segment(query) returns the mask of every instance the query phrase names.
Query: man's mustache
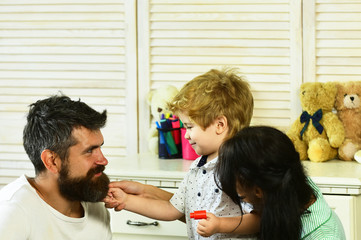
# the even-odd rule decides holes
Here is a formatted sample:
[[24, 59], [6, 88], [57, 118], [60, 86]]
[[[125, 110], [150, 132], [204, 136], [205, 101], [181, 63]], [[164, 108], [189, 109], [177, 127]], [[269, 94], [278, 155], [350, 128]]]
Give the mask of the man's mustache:
[[94, 168], [89, 170], [88, 175], [92, 176], [99, 173], [103, 172], [105, 170], [105, 166], [103, 165], [98, 165], [98, 166]]

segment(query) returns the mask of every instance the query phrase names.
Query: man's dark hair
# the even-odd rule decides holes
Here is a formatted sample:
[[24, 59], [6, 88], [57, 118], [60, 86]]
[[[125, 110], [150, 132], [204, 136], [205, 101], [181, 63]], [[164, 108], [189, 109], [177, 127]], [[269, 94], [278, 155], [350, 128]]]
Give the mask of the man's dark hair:
[[84, 127], [91, 130], [96, 130], [105, 126], [107, 115], [106, 109], [101, 113], [95, 110], [79, 100], [75, 101], [64, 95], [55, 95], [37, 102], [30, 105], [30, 109], [27, 118], [27, 123], [24, 128], [23, 133], [23, 145], [27, 154], [34, 165], [36, 175], [37, 175], [46, 169], [41, 159], [41, 154], [43, 150], [48, 149], [56, 153], [63, 162], [66, 158], [67, 159], [69, 147], [75, 145], [76, 141], [72, 136], [72, 129], [83, 126]]

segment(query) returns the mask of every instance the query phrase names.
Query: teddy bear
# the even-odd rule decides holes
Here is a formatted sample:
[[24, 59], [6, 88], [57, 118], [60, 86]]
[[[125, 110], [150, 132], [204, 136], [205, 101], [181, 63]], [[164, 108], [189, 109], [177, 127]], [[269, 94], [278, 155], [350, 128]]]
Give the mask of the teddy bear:
[[300, 159], [304, 160], [308, 159], [314, 162], [323, 162], [337, 157], [337, 149], [342, 143], [344, 139], [344, 129], [342, 123], [339, 119], [336, 114], [332, 112], [334, 105], [337, 91], [336, 84], [332, 82], [323, 83], [319, 82], [308, 82], [302, 84], [300, 88], [300, 100], [303, 111], [299, 118], [294, 122], [286, 133], [293, 143], [297, 151], [300, 155]]
[[159, 121], [162, 114], [166, 115], [171, 113], [166, 104], [173, 99], [173, 98], [179, 91], [175, 86], [171, 85], [164, 85], [156, 89], [153, 89], [148, 92], [146, 99], [150, 107], [151, 116], [151, 120], [152, 124], [149, 130], [147, 138], [148, 142], [148, 148], [151, 153], [158, 154], [158, 131], [156, 127], [155, 121]]
[[361, 92], [361, 82], [353, 82], [349, 82], [337, 83], [337, 94], [335, 104], [335, 109], [337, 110], [337, 114], [339, 118], [343, 124], [345, 133], [345, 138], [342, 144], [338, 150], [339, 159], [347, 161], [352, 161], [356, 152], [361, 149], [361, 98], [360, 100]]

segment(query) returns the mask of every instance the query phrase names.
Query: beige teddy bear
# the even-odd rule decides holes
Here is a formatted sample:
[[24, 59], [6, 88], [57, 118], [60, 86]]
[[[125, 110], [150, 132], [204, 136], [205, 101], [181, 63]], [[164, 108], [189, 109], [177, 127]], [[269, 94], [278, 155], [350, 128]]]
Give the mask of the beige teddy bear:
[[158, 131], [156, 127], [155, 121], [159, 121], [162, 114], [166, 115], [171, 113], [167, 106], [167, 102], [171, 101], [173, 98], [179, 91], [175, 86], [169, 85], [165, 85], [155, 89], [151, 90], [147, 95], [147, 102], [150, 106], [152, 124], [148, 133], [148, 138], [147, 136], [149, 152], [153, 153], [158, 154]]
[[341, 146], [340, 146], [338, 150], [339, 158], [343, 160], [349, 161], [353, 160], [356, 152], [361, 149], [361, 98], [360, 100], [361, 92], [361, 82], [346, 82], [342, 83], [338, 83], [337, 86], [338, 91], [336, 98], [335, 107], [337, 111], [337, 115], [343, 124], [345, 131], [345, 139]]
[[337, 149], [342, 143], [344, 139], [344, 129], [342, 123], [338, 118], [336, 114], [332, 112], [335, 101], [337, 90], [335, 83], [308, 82], [301, 85], [300, 92], [300, 99], [303, 110], [303, 112], [297, 120], [293, 124], [287, 133], [287, 134], [294, 144], [296, 149], [300, 155], [300, 159], [304, 160], [308, 159], [314, 162], [323, 162], [335, 158], [337, 155]]

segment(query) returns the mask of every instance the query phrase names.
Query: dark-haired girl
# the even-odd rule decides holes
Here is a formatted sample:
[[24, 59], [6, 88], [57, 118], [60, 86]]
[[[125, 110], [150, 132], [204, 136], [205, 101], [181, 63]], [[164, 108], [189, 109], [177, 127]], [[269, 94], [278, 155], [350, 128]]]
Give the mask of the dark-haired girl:
[[257, 126], [245, 128], [238, 133], [232, 138], [224, 142], [220, 149], [219, 160], [216, 167], [216, 175], [223, 191], [236, 203], [244, 201], [253, 204], [254, 210], [261, 217], [260, 230], [258, 238], [263, 240], [268, 239], [272, 240], [325, 239], [344, 240], [345, 236], [342, 225], [338, 217], [325, 201], [319, 189], [305, 173], [298, 154], [289, 138], [282, 132], [270, 127]]

